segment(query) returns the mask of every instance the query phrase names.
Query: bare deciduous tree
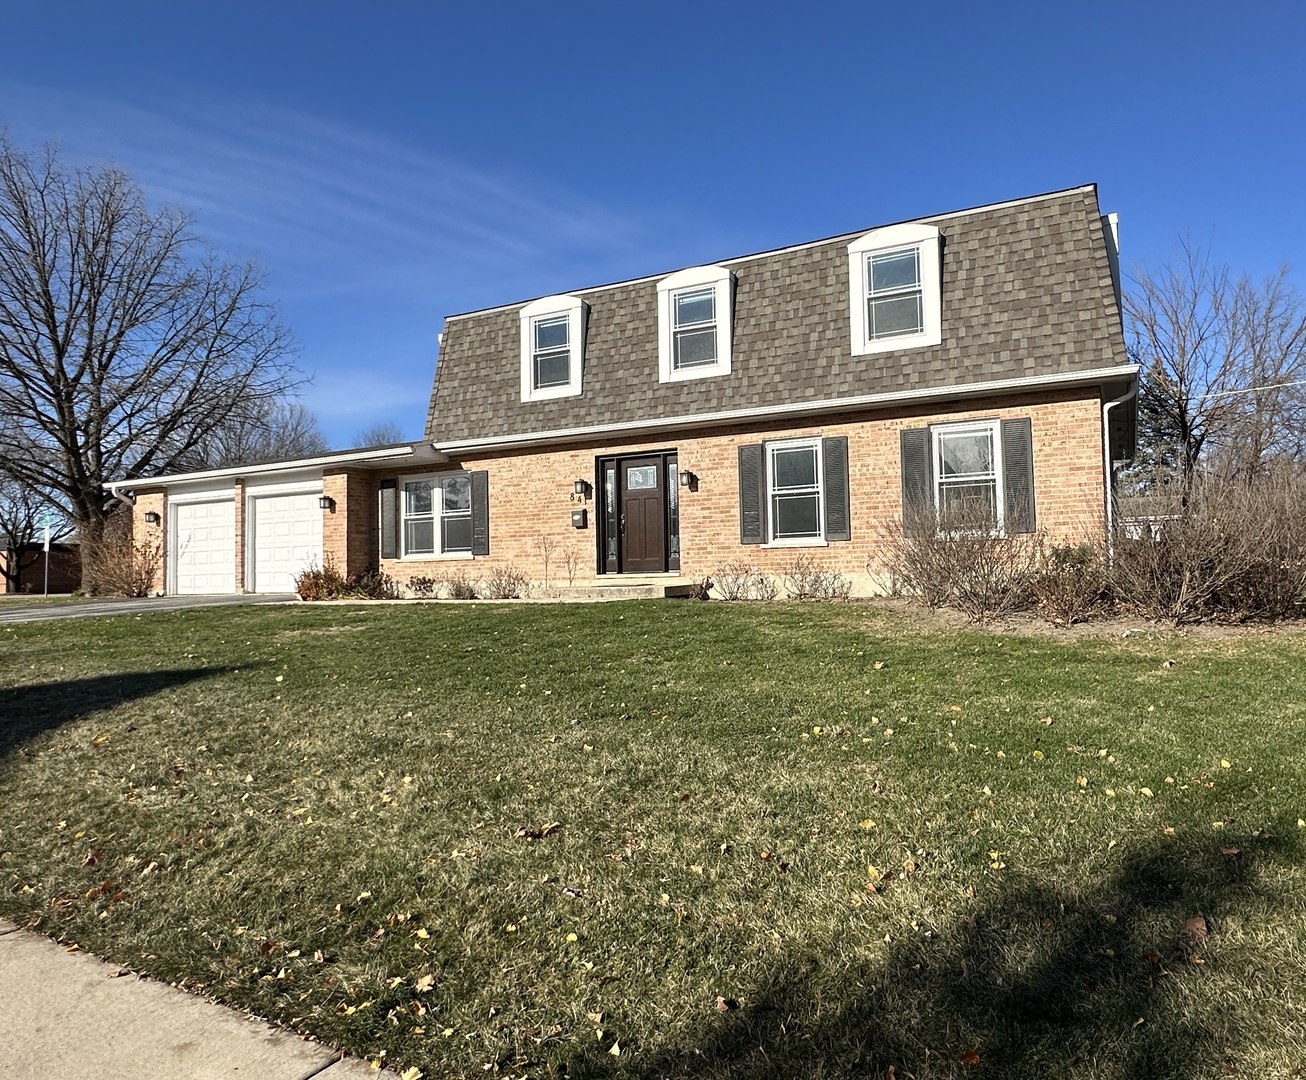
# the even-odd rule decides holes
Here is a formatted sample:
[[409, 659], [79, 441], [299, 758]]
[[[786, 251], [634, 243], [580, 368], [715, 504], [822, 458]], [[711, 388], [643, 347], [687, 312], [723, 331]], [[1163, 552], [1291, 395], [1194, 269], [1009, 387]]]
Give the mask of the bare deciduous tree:
[[394, 422], [383, 422], [357, 432], [355, 436], [355, 446], [359, 448], [386, 446], [406, 442], [403, 431]]
[[1286, 267], [1259, 285], [1247, 276], [1235, 278], [1225, 266], [1214, 263], [1206, 249], [1184, 239], [1175, 258], [1154, 271], [1140, 266], [1124, 304], [1132, 351], [1144, 368], [1140, 391], [1140, 451], [1158, 473], [1169, 471], [1189, 490], [1199, 464], [1206, 461], [1246, 480], [1252, 480], [1278, 456], [1298, 457], [1306, 447], [1306, 396], [1301, 393], [1306, 373], [1306, 302], [1288, 280]]
[[258, 409], [243, 410], [231, 416], [202, 439], [183, 459], [182, 466], [193, 469], [212, 469], [312, 456], [327, 451], [328, 445], [314, 414], [300, 401], [263, 401]]
[[33, 154], [17, 149], [0, 133], [0, 469], [33, 488], [50, 491], [64, 504], [82, 535], [95, 539], [104, 529], [106, 481], [177, 470], [206, 436], [234, 416], [257, 414], [300, 380], [289, 362], [291, 342], [274, 306], [261, 297], [262, 277], [253, 264], [229, 265], [205, 249], [192, 232], [192, 215], [178, 209], [151, 209], [133, 178], [116, 167], [67, 168], [53, 147]]

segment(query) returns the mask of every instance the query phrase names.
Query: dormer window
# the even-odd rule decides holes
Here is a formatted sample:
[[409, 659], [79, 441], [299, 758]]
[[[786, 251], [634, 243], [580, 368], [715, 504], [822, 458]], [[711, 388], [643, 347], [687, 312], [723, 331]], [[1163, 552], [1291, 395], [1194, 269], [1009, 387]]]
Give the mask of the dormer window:
[[523, 401], [543, 400], [582, 394], [586, 304], [575, 296], [553, 296], [534, 301], [521, 309], [521, 388]]
[[665, 382], [729, 374], [731, 369], [733, 278], [729, 270], [718, 265], [679, 271], [658, 283], [659, 323], [659, 378]]
[[935, 225], [905, 224], [872, 231], [848, 245], [850, 293], [851, 350], [855, 356], [940, 344], [941, 338], [940, 235]]

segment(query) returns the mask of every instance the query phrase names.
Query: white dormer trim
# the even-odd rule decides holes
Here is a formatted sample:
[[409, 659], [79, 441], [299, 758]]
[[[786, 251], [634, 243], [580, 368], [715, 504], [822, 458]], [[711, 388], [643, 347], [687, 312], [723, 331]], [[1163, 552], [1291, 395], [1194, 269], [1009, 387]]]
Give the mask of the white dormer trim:
[[[578, 297], [564, 294], [540, 298], [520, 308], [520, 338], [521, 398], [523, 402], [546, 400], [581, 395], [584, 363], [587, 303]], [[555, 385], [537, 386], [534, 360], [535, 327], [541, 321], [566, 317], [567, 335], [567, 357], [568, 377], [566, 381]]]
[[[885, 227], [864, 234], [848, 245], [851, 330], [851, 351], [854, 356], [876, 354], [941, 344], [941, 244], [939, 227], [930, 224], [908, 223]], [[916, 332], [879, 337], [874, 337], [869, 326], [868, 303], [870, 299], [868, 263], [871, 256], [905, 253], [915, 250], [919, 261], [920, 329]]]
[[[730, 270], [720, 265], [710, 265], [682, 270], [660, 280], [657, 285], [658, 305], [658, 331], [659, 381], [663, 383], [728, 375], [732, 368], [732, 346], [734, 277]], [[682, 366], [676, 365], [676, 298], [685, 294], [712, 289], [714, 305], [715, 339], [715, 357], [711, 362]]]

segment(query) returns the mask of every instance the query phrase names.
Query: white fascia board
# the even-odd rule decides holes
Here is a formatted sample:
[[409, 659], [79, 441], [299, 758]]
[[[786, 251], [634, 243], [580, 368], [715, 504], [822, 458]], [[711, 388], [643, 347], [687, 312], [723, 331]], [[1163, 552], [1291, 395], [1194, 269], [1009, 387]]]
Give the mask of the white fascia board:
[[340, 466], [355, 465], [363, 467], [373, 467], [393, 462], [437, 462], [445, 460], [444, 455], [430, 443], [415, 443], [370, 449], [345, 451], [312, 457], [180, 474], [169, 474], [111, 481], [105, 486], [115, 495], [119, 490], [147, 486], [167, 486], [201, 484], [217, 480], [232, 479], [269, 474], [291, 474]]
[[484, 451], [522, 448], [553, 443], [611, 437], [623, 437], [673, 429], [726, 426], [754, 421], [880, 408], [931, 401], [995, 396], [1000, 394], [1094, 385], [1124, 378], [1136, 379], [1141, 368], [1137, 363], [1089, 370], [858, 396], [652, 419], [631, 423], [616, 423], [529, 433], [437, 445], [437, 450], [451, 457]]

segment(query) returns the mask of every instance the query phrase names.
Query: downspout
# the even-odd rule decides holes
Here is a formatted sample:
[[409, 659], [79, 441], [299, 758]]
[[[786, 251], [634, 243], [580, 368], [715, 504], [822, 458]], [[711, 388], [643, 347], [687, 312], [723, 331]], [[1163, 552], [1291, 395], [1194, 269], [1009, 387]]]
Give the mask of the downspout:
[[1114, 482], [1111, 453], [1109, 420], [1112, 409], [1133, 399], [1138, 394], [1138, 382], [1136, 378], [1131, 387], [1125, 394], [1103, 404], [1102, 409], [1102, 420], [1106, 543], [1109, 566], [1113, 561], [1114, 551]]

